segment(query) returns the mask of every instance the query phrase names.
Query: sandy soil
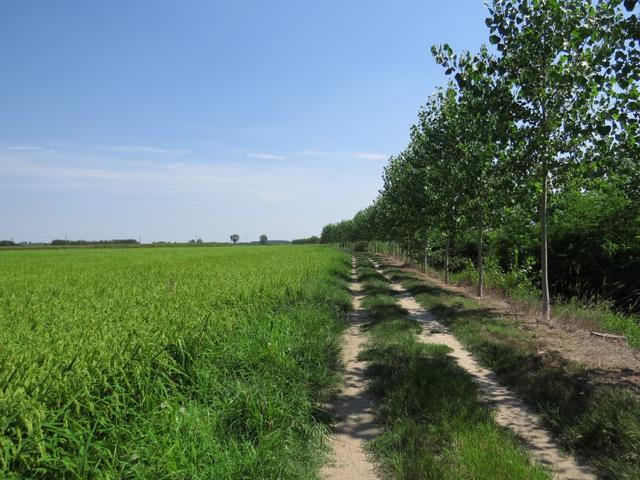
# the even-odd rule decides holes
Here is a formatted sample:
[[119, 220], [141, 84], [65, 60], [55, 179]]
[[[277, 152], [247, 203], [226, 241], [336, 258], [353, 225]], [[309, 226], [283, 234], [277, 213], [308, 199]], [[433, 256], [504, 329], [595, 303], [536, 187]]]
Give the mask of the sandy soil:
[[[598, 338], [591, 335], [590, 325], [576, 322], [560, 321], [551, 324], [539, 323], [535, 313], [528, 310], [523, 306], [491, 294], [478, 299], [472, 287], [460, 285], [447, 285], [436, 276], [429, 275], [428, 280], [439, 287], [474, 299], [484, 306], [512, 320], [521, 328], [531, 331], [542, 346], [541, 354], [556, 352], [565, 359], [585, 366], [594, 380], [606, 383], [622, 385], [640, 393], [640, 353], [623, 342]], [[403, 266], [420, 278], [427, 278], [424, 273], [415, 268]], [[400, 266], [399, 262], [388, 258], [389, 263]]]
[[346, 370], [343, 388], [331, 405], [338, 419], [333, 429], [333, 434], [330, 440], [333, 453], [330, 463], [323, 468], [321, 474], [323, 478], [334, 480], [355, 480], [378, 479], [374, 465], [364, 449], [365, 442], [372, 439], [378, 431], [372, 410], [373, 402], [366, 396], [365, 364], [356, 358], [366, 340], [360, 326], [366, 322], [360, 303], [362, 298], [360, 284], [356, 282], [355, 260], [354, 259], [352, 274], [353, 281], [352, 286], [354, 311], [349, 315], [350, 326], [345, 334], [342, 354]]
[[408, 310], [410, 316], [422, 325], [423, 329], [419, 337], [422, 342], [444, 344], [453, 349], [451, 356], [456, 359], [459, 365], [472, 375], [479, 387], [484, 400], [491, 403], [496, 409], [495, 419], [498, 424], [509, 428], [522, 438], [529, 449], [532, 458], [543, 464], [555, 473], [555, 479], [597, 479], [592, 469], [573, 458], [563, 454], [547, 430], [543, 428], [540, 418], [535, 414], [514, 394], [507, 388], [499, 384], [494, 373], [480, 366], [473, 357], [442, 324], [438, 323], [430, 313], [421, 307], [409, 293], [399, 284], [392, 282], [392, 288], [398, 292], [398, 298], [402, 307]]

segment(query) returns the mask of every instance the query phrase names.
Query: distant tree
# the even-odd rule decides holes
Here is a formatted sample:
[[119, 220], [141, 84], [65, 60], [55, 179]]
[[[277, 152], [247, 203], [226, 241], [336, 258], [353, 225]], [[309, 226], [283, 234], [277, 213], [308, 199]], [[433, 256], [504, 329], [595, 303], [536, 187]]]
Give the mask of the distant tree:
[[204, 241], [200, 238], [198, 238], [196, 242], [198, 244], [202, 244], [203, 242]]
[[234, 244], [234, 245], [239, 241], [240, 237], [239, 235], [234, 233], [235, 234], [230, 235], [230, 239]]
[[16, 245], [14, 241], [10, 240], [0, 240], [0, 246], [14, 246]]
[[268, 239], [267, 235], [263, 234], [259, 236], [259, 239], [261, 244], [266, 245], [268, 241]]

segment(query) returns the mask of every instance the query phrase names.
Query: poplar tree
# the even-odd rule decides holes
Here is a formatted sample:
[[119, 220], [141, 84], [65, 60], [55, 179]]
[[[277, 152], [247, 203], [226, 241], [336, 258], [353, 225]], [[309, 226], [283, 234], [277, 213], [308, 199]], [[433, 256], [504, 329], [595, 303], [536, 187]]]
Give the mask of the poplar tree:
[[595, 8], [591, 3], [580, 0], [493, 0], [486, 23], [490, 30], [489, 40], [501, 54], [495, 70], [508, 82], [520, 114], [516, 119], [523, 144], [523, 156], [512, 164], [512, 169], [527, 179], [532, 190], [538, 197], [538, 218], [540, 229], [540, 248], [542, 307], [542, 318], [548, 322], [550, 315], [550, 304], [547, 225], [549, 210], [549, 197], [553, 190], [559, 188], [564, 175], [570, 173], [581, 153], [585, 140], [579, 125], [586, 115], [598, 94], [597, 86], [593, 83], [592, 76], [597, 66], [591, 63], [589, 51], [580, 33], [590, 17], [595, 15]]
[[496, 58], [483, 46], [477, 56], [466, 52], [459, 56], [455, 55], [450, 47], [446, 44], [438, 48], [431, 48], [437, 62], [444, 66], [447, 74], [454, 74], [458, 87], [458, 108], [460, 129], [461, 171], [459, 190], [464, 194], [465, 210], [478, 232], [477, 251], [477, 270], [478, 274], [477, 291], [478, 296], [483, 296], [484, 267], [484, 234], [486, 229], [497, 224], [502, 206], [511, 192], [505, 174], [509, 170], [503, 168], [509, 143], [515, 132], [513, 119], [517, 108], [512, 99], [511, 92], [501, 76], [496, 74]]

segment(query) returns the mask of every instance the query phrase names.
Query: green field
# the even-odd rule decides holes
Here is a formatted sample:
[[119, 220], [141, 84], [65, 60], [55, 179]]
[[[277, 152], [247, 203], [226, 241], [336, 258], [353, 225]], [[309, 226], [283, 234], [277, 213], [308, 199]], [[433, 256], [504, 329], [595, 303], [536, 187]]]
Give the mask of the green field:
[[0, 252], [0, 478], [204, 478], [314, 478], [325, 427], [318, 419], [317, 408], [337, 382], [339, 339], [350, 298], [344, 283], [349, 266], [345, 253], [318, 246], [276, 247], [155, 248], [151, 249], [84, 249]]

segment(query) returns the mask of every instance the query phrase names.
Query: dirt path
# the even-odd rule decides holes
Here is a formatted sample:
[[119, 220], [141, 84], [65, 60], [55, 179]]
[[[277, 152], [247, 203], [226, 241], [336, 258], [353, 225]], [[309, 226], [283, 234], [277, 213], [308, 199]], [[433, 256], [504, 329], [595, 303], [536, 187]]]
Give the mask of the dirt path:
[[372, 410], [373, 402], [366, 396], [365, 363], [356, 358], [366, 340], [361, 330], [361, 325], [366, 322], [360, 303], [362, 298], [361, 285], [356, 282], [356, 266], [354, 258], [352, 273], [353, 312], [349, 316], [350, 325], [344, 337], [343, 361], [346, 366], [344, 385], [339, 395], [334, 401], [332, 407], [340, 421], [335, 424], [330, 442], [333, 451], [332, 462], [323, 468], [321, 474], [323, 478], [334, 480], [354, 480], [379, 479], [374, 466], [363, 448], [366, 441], [370, 440], [378, 433]]
[[[532, 457], [555, 472], [555, 479], [593, 479], [597, 478], [589, 467], [578, 463], [575, 459], [563, 454], [537, 416], [514, 394], [507, 388], [499, 384], [494, 373], [480, 366], [472, 356], [444, 326], [435, 320], [431, 313], [422, 308], [416, 301], [401, 285], [392, 282], [392, 288], [397, 292], [401, 306], [409, 312], [410, 317], [422, 325], [423, 329], [419, 337], [420, 341], [448, 345], [453, 351], [450, 355], [471, 375], [479, 386], [483, 398], [494, 405], [496, 410], [495, 420], [498, 424], [509, 428], [521, 437], [528, 446]], [[384, 274], [378, 265], [374, 264], [379, 273]]]

